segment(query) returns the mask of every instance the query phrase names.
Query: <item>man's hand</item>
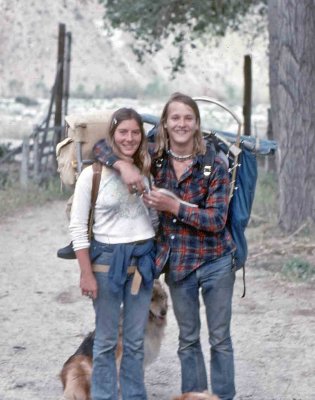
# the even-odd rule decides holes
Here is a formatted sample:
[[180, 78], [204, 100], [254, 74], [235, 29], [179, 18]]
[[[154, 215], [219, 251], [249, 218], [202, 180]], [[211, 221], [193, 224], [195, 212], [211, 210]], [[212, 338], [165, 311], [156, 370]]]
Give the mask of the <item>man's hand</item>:
[[155, 208], [156, 210], [161, 211], [166, 211], [171, 213], [177, 216], [179, 211], [180, 203], [177, 199], [172, 198], [163, 193], [159, 192], [156, 187], [153, 186], [152, 190], [148, 193], [144, 193], [143, 198], [145, 204], [149, 207]]
[[139, 169], [134, 165], [130, 162], [123, 160], [118, 160], [114, 163], [113, 167], [119, 172], [124, 183], [128, 185], [129, 192], [132, 193], [140, 193], [140, 194], [144, 192], [146, 188], [144, 184], [143, 177], [140, 173]]

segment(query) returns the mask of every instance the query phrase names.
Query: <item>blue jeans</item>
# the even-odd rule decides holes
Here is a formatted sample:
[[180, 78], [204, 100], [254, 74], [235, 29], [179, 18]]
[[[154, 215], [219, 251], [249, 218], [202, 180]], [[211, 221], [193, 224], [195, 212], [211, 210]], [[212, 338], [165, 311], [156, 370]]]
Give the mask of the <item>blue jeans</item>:
[[115, 352], [117, 344], [120, 314], [120, 307], [123, 302], [123, 354], [120, 371], [120, 387], [123, 400], [146, 400], [147, 398], [144, 382], [144, 371], [143, 367], [144, 351], [144, 334], [148, 316], [152, 292], [152, 287], [145, 288], [142, 283], [138, 295], [131, 295], [131, 284], [133, 275], [129, 275], [124, 286], [118, 293], [114, 293], [109, 286], [108, 273], [100, 272], [95, 273], [98, 286], [98, 297], [93, 302], [95, 311], [96, 321], [96, 327], [93, 351], [93, 361], [92, 382], [91, 391], [93, 400], [118, 400], [118, 395], [117, 372], [115, 358]]
[[181, 281], [174, 282], [169, 274], [165, 277], [169, 287], [175, 315], [179, 328], [179, 343], [178, 354], [181, 362], [182, 384], [182, 392], [196, 391], [200, 392], [207, 389], [207, 378], [205, 364], [200, 342], [200, 316], [199, 289], [200, 287], [205, 306], [211, 352], [211, 359], [210, 366], [212, 391], [223, 400], [232, 400], [235, 394], [234, 377], [234, 361], [232, 343], [230, 333], [230, 328], [233, 290], [235, 279], [235, 273], [232, 269], [232, 257], [228, 255], [214, 261], [205, 263]]

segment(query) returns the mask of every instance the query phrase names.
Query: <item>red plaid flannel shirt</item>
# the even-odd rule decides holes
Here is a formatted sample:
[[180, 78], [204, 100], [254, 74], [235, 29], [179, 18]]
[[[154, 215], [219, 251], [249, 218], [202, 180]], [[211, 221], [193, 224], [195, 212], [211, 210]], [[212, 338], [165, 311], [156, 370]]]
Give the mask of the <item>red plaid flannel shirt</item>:
[[213, 260], [232, 253], [236, 248], [226, 225], [230, 184], [229, 174], [224, 161], [217, 156], [209, 179], [204, 176], [202, 156], [197, 156], [194, 160], [192, 165], [183, 175], [178, 182], [173, 166], [168, 156], [160, 168], [155, 168], [155, 186], [167, 188], [184, 200], [190, 203], [197, 204], [198, 208], [181, 204], [178, 217], [166, 212], [160, 213], [160, 227], [157, 236], [157, 246], [156, 265], [158, 270], [162, 271], [167, 261], [169, 270], [173, 277], [177, 281], [182, 279], [205, 262]]

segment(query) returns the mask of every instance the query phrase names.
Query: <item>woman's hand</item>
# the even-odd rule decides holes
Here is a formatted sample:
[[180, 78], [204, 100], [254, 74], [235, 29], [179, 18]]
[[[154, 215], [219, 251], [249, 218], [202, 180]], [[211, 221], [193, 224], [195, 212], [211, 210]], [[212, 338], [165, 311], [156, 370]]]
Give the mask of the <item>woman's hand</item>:
[[83, 296], [87, 296], [93, 299], [96, 299], [97, 295], [97, 283], [94, 274], [91, 272], [82, 272], [80, 278], [80, 285], [81, 291]]
[[143, 198], [144, 201], [147, 206], [150, 207], [154, 208], [159, 211], [164, 211], [169, 212], [177, 216], [179, 211], [180, 202], [178, 200], [158, 191], [158, 190], [154, 185], [152, 189], [149, 193], [144, 193]]
[[77, 259], [79, 263], [81, 273], [80, 278], [80, 286], [82, 295], [87, 296], [95, 300], [97, 296], [97, 284], [92, 268], [89, 255], [89, 250], [86, 248], [80, 249], [75, 251]]

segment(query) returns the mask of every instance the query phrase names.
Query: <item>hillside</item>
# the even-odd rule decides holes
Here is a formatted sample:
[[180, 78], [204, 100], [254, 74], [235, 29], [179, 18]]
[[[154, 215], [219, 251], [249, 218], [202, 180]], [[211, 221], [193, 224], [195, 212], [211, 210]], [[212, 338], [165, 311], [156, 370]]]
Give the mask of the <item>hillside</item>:
[[22, 95], [34, 98], [47, 96], [53, 83], [56, 67], [58, 23], [65, 23], [72, 36], [71, 94], [80, 97], [88, 95], [95, 97], [134, 97], [138, 95], [166, 95], [175, 90], [179, 90], [194, 94], [215, 96], [224, 100], [238, 101], [242, 96], [243, 68], [243, 57], [247, 52], [253, 56], [254, 102], [268, 101], [268, 70], [266, 54], [266, 44], [246, 44], [246, 38], [232, 34], [223, 40], [220, 46], [210, 51], [201, 45], [187, 55], [187, 68], [185, 73], [181, 74], [173, 81], [169, 80], [170, 70], [169, 60], [173, 50], [168, 47], [156, 56], [146, 58], [144, 65], [137, 62], [130, 48], [131, 38], [126, 34], [118, 30], [112, 37], [107, 37], [104, 31], [102, 19], [105, 9], [95, 0], [33, 0], [28, 2], [20, 0], [0, 0], [0, 72], [1, 76], [0, 87], [0, 97], [12, 97]]

